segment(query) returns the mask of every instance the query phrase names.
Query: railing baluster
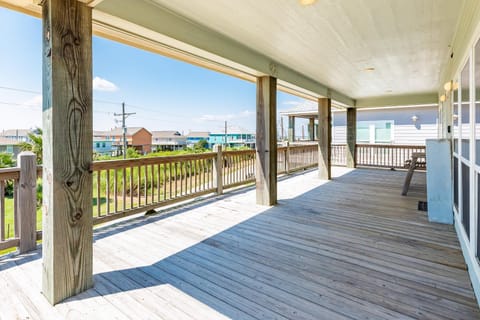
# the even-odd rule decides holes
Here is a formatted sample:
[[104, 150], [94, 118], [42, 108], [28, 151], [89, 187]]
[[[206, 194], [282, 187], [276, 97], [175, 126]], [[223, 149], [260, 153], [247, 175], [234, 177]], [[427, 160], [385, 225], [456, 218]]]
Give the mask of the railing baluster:
[[5, 239], [5, 182], [4, 180], [0, 180], [0, 241], [4, 241]]
[[143, 205], [147, 205], [148, 203], [148, 166], [142, 166], [142, 178], [143, 194], [141, 198], [143, 198]]
[[106, 172], [106, 214], [109, 214], [110, 210], [110, 169], [107, 169]]
[[134, 191], [133, 180], [133, 174], [134, 168], [132, 165], [130, 168], [130, 201], [130, 206], [131, 210], [134, 206], [133, 207], [133, 202], [134, 194], [133, 196]]
[[118, 212], [118, 170], [116, 169], [114, 169], [114, 212]]
[[127, 188], [126, 181], [126, 168], [123, 168], [122, 173], [122, 207], [124, 212], [126, 209], [126, 192]]
[[19, 179], [14, 179], [14, 186], [13, 184], [14, 192], [14, 234], [15, 238], [18, 238], [19, 236], [19, 226], [18, 207], [18, 189]]
[[101, 215], [101, 179], [100, 179], [101, 174], [101, 170], [97, 171], [97, 203], [96, 201], [97, 207], [97, 216], [100, 217]]

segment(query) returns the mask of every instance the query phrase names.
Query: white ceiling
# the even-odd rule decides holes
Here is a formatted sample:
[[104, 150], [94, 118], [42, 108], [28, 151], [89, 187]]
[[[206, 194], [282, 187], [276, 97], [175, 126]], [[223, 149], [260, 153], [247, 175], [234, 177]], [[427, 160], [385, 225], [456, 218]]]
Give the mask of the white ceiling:
[[[436, 102], [442, 68], [448, 63], [450, 52], [449, 44], [453, 41], [465, 0], [318, 0], [311, 6], [301, 6], [297, 0], [96, 0], [91, 3], [93, 7], [94, 29], [96, 34], [238, 76], [269, 74], [277, 76], [283, 87], [311, 96], [329, 96], [338, 103], [349, 106], [354, 105], [354, 98], [360, 106], [376, 105], [424, 103]], [[0, 4], [39, 16], [39, 7], [33, 4], [32, 0], [0, 0]], [[376, 68], [371, 73], [364, 70], [370, 67]]]
[[[418, 94], [437, 91], [442, 66], [449, 58], [449, 45], [452, 40], [463, 1], [441, 0], [319, 0], [311, 6], [301, 6], [297, 0], [244, 0], [240, 1], [224, 0], [151, 0], [156, 3], [176, 13], [233, 39], [305, 75], [355, 99], [388, 95]], [[373, 66], [376, 70], [370, 73], [363, 70]]]

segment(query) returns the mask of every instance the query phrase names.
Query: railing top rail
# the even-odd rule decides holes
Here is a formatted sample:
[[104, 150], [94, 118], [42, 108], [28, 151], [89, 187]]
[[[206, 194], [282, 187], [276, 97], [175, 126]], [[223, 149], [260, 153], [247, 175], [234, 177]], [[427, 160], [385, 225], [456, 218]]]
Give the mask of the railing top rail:
[[223, 156], [224, 155], [233, 155], [250, 154], [255, 154], [256, 151], [252, 149], [248, 149], [250, 150], [240, 150], [222, 151]]
[[2, 180], [19, 179], [20, 177], [20, 168], [16, 167], [12, 167], [14, 168], [6, 168], [0, 169], [0, 181]]
[[114, 160], [96, 161], [92, 163], [90, 169], [94, 171], [109, 169], [127, 168], [132, 167], [146, 165], [151, 165], [193, 160], [212, 159], [216, 157], [216, 153], [212, 152], [186, 155], [166, 156], [134, 159]]
[[318, 148], [318, 145], [316, 144], [310, 144], [306, 145], [290, 145], [289, 148], [292, 149], [302, 149], [309, 148], [314, 149]]
[[406, 145], [388, 144], [356, 144], [357, 147], [361, 147], [382, 148], [394, 148], [413, 149], [424, 149], [425, 147], [425, 145]]

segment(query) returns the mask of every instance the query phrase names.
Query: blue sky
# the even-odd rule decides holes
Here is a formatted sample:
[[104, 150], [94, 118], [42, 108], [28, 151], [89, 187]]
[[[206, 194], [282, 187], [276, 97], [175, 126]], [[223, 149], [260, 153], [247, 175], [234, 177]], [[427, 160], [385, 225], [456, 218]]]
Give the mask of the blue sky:
[[[239, 79], [98, 37], [93, 37], [94, 130], [106, 130], [116, 126], [114, 112], [121, 112], [121, 101], [126, 102], [126, 111], [137, 113], [127, 119], [127, 126], [143, 126], [150, 130], [177, 130], [186, 134], [191, 130], [222, 132], [225, 119], [231, 127], [239, 127], [255, 132], [255, 84]], [[41, 23], [39, 19], [5, 9], [0, 8], [0, 33], [2, 40], [0, 44], [0, 129], [41, 127], [41, 85], [42, 81], [41, 40]], [[297, 104], [305, 103], [304, 99], [278, 91], [277, 100], [277, 107], [279, 111], [293, 108]], [[7, 88], [20, 89], [28, 92], [5, 89]], [[287, 123], [285, 118], [284, 123], [286, 129]]]

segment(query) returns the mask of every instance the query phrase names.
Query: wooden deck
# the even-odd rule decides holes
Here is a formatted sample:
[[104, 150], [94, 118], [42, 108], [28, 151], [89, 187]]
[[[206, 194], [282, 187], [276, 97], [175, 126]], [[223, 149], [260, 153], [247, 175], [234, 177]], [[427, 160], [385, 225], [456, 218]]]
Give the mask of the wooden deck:
[[177, 209], [163, 216], [154, 216], [121, 223], [95, 231], [94, 258], [95, 288], [51, 308], [41, 294], [41, 255], [39, 251], [23, 256], [0, 260], [0, 319], [9, 319], [323, 319], [480, 319], [480, 314], [470, 284], [453, 227], [428, 223], [425, 212], [416, 211], [417, 201], [425, 199], [425, 174], [415, 172], [407, 198], [400, 195], [406, 172], [360, 169], [352, 171], [334, 167], [335, 180], [323, 184], [318, 180], [316, 170], [279, 182], [279, 205], [271, 208], [254, 205], [255, 190], [243, 190], [221, 197], [220, 201], [208, 200]]

